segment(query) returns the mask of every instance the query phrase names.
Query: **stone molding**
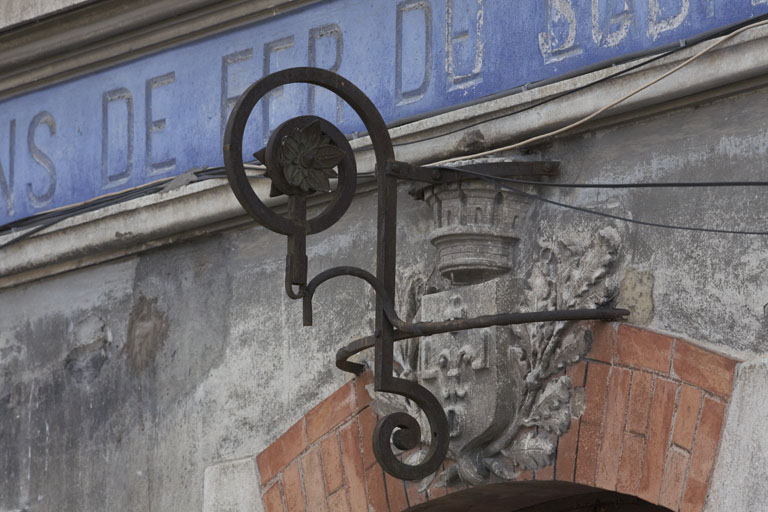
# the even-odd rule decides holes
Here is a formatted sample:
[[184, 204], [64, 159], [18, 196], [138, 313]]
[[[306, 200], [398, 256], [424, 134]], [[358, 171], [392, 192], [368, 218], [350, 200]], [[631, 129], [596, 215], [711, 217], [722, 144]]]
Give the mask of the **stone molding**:
[[96, 2], [90, 1], [54, 15], [47, 16], [0, 32], [0, 100], [102, 69], [171, 47], [229, 30], [300, 7], [314, 3], [319, 0], [184, 0], [101, 0]]
[[[554, 465], [521, 473], [515, 481], [550, 481], [571, 482], [634, 496], [676, 511], [701, 511], [704, 506], [720, 439], [726, 407], [730, 398], [737, 361], [702, 348], [686, 340], [622, 324], [593, 323], [594, 342], [586, 360], [569, 367], [565, 373], [585, 392], [582, 418], [572, 417], [569, 432], [560, 439]], [[451, 499], [441, 497], [467, 489], [466, 483], [441, 487], [436, 481], [421, 491], [418, 482], [403, 482], [386, 475], [375, 461], [371, 446], [371, 435], [377, 419], [366, 388], [373, 376], [369, 373], [349, 382], [318, 405], [257, 457], [261, 495], [266, 512], [301, 511], [369, 511], [438, 510]]]

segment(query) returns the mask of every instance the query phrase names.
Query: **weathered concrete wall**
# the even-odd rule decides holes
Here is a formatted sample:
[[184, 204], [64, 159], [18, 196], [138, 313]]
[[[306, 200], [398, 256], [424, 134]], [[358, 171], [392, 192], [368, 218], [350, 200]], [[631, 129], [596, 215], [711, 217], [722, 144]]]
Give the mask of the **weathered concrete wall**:
[[[255, 226], [216, 234], [0, 292], [0, 492], [0, 510], [202, 510], [204, 483], [226, 482], [231, 467], [215, 469], [214, 464], [255, 455], [348, 377], [333, 367], [334, 351], [354, 337], [365, 334], [371, 328], [373, 296], [364, 284], [350, 278], [325, 284], [316, 296], [315, 327], [302, 329], [300, 305], [283, 294], [284, 239]], [[624, 224], [538, 203], [531, 208], [513, 266], [519, 275], [527, 274], [540, 236], [556, 238], [566, 230], [594, 231], [607, 224], [616, 224], [622, 236], [623, 294], [618, 301], [637, 310], [633, 320], [643, 326], [680, 334], [731, 354], [749, 357], [766, 352], [764, 304], [768, 303], [768, 282], [763, 273], [768, 255], [764, 238], [671, 231]], [[757, 106], [768, 102], [768, 89], [758, 90], [573, 136], [539, 149], [541, 157], [563, 160], [563, 182], [761, 179], [768, 138], [768, 121]], [[761, 189], [628, 190], [541, 190], [552, 199], [647, 221], [724, 228], [761, 228], [764, 198]], [[310, 275], [337, 264], [373, 269], [375, 249], [374, 195], [361, 195], [339, 225], [309, 241]], [[428, 207], [401, 194], [399, 266], [403, 272], [432, 272], [434, 249], [426, 242], [432, 219]], [[247, 460], [236, 464], [238, 474], [253, 467]]]
[[737, 370], [736, 382], [719, 452], [719, 458], [713, 476], [706, 510], [713, 512], [728, 510], [761, 510], [768, 502], [768, 489], [765, 484], [766, 468], [768, 461], [768, 410], [765, 403], [766, 392], [768, 392], [768, 362], [764, 357], [741, 365]]
[[[316, 294], [315, 328], [301, 328], [301, 305], [283, 297], [284, 240], [257, 227], [230, 232], [4, 291], [0, 296], [0, 446], [0, 510], [202, 510], [205, 468], [221, 461], [254, 455], [349, 377], [333, 366], [336, 349], [372, 327], [372, 296], [363, 283], [346, 278], [325, 284]], [[310, 273], [341, 263], [374, 269], [375, 219], [371, 213], [375, 197], [360, 197], [342, 223], [310, 241]], [[432, 249], [422, 237], [429, 214], [426, 206], [403, 197], [403, 222], [401, 265], [422, 267]]]
[[[622, 302], [636, 311], [631, 321], [653, 329], [675, 333], [701, 341], [727, 353], [748, 357], [768, 351], [768, 312], [768, 280], [764, 271], [768, 262], [767, 237], [688, 232], [627, 224], [537, 203], [531, 225], [541, 224], [542, 232], [554, 235], [559, 231], [614, 222], [622, 231], [626, 260]], [[759, 90], [563, 139], [542, 151], [542, 156], [563, 161], [562, 182], [629, 182], [765, 180], [765, 157], [768, 149], [768, 122], [757, 107], [768, 102], [768, 89]], [[607, 190], [566, 189], [547, 191], [547, 198], [638, 220], [665, 224], [741, 230], [767, 231], [764, 216], [765, 188], [720, 188]], [[528, 253], [524, 242], [519, 255]], [[527, 245], [533, 244], [535, 235], [531, 234]]]

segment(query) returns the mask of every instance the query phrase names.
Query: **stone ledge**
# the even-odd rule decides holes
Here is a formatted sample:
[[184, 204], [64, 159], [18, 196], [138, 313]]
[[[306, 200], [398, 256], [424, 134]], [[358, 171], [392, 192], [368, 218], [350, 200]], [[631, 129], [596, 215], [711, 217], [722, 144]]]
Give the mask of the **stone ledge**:
[[57, 14], [0, 33], [0, 99], [43, 87], [177, 45], [228, 30], [313, 3], [319, 0], [186, 0], [182, 2], [175, 0], [102, 0], [98, 2], [89, 2]]

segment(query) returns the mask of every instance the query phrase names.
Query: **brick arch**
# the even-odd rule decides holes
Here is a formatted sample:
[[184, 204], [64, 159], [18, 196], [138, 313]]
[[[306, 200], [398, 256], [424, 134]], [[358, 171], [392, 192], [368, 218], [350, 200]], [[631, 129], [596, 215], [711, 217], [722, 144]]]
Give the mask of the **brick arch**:
[[[554, 465], [522, 473], [517, 480], [568, 482], [633, 496], [675, 511], [702, 511], [722, 430], [726, 406], [730, 396], [737, 361], [702, 348], [686, 340], [630, 326], [601, 323], [593, 326], [594, 344], [585, 360], [566, 369], [575, 386], [584, 388], [583, 415], [572, 419], [570, 429], [559, 441]], [[372, 432], [377, 420], [364, 386], [371, 382], [370, 372], [346, 384], [312, 410], [257, 457], [262, 498], [266, 512], [373, 511], [399, 512], [467, 488], [463, 484], [447, 488], [434, 485], [421, 492], [416, 482], [401, 482], [384, 473], [375, 460], [371, 445]]]

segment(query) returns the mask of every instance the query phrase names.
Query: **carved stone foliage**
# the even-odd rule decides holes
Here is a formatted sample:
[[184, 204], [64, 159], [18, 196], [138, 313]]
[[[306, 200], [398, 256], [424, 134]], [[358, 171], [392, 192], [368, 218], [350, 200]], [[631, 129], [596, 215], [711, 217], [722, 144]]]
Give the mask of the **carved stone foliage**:
[[[509, 327], [496, 327], [437, 335], [421, 339], [419, 343], [403, 347], [397, 357], [403, 378], [415, 378], [441, 401], [449, 422], [450, 448], [448, 456], [457, 462], [438, 477], [446, 483], [456, 478], [475, 486], [494, 478], [513, 479], [523, 470], [533, 470], [553, 464], [558, 437], [568, 431], [571, 417], [582, 414], [574, 399], [583, 390], [575, 390], [571, 381], [561, 370], [585, 357], [592, 340], [587, 324], [576, 322], [550, 322]], [[571, 308], [594, 308], [607, 305], [615, 296], [618, 288], [612, 272], [619, 255], [619, 235], [613, 227], [607, 227], [594, 234], [574, 234], [564, 240], [539, 240], [540, 249], [526, 282], [522, 283], [507, 275], [480, 284], [458, 287], [422, 296], [417, 317], [423, 320], [439, 320], [493, 314], [512, 310], [535, 311]], [[391, 401], [378, 395], [374, 405], [382, 412], [405, 407], [412, 414], [419, 412], [411, 404]], [[415, 462], [419, 453], [408, 455]]]

